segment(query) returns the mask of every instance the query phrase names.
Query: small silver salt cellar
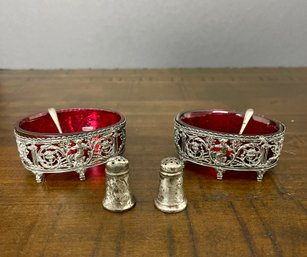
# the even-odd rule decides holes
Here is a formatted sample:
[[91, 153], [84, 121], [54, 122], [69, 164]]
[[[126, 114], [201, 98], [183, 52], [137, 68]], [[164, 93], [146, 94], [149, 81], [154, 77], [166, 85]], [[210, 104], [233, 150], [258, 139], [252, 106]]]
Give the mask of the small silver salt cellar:
[[185, 209], [187, 205], [187, 201], [184, 195], [183, 186], [183, 173], [184, 163], [177, 158], [173, 157], [168, 157], [161, 160], [160, 177], [160, 183], [159, 192], [157, 198], [153, 201], [156, 207], [163, 212], [170, 213], [174, 213], [179, 212]]
[[105, 170], [106, 174], [106, 191], [105, 196], [102, 202], [104, 208], [110, 211], [115, 212], [122, 212], [130, 209], [134, 207], [136, 202], [134, 197], [131, 192], [129, 185], [129, 163], [127, 159], [121, 156], [117, 156], [111, 158], [107, 161]]

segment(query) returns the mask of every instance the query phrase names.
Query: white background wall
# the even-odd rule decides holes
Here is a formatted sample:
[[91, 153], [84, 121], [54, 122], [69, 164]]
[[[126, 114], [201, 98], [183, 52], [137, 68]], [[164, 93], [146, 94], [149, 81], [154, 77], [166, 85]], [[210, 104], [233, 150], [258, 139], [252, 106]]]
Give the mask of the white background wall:
[[155, 67], [212, 67], [277, 66], [307, 66], [307, 0], [0, 0], [0, 68], [132, 68]]

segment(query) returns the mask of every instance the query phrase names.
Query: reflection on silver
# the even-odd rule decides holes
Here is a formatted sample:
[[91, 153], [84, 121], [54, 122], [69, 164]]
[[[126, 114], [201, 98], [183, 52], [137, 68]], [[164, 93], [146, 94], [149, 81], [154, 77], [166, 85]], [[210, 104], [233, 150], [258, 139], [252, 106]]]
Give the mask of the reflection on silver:
[[128, 160], [121, 156], [113, 157], [108, 160], [106, 166], [106, 193], [102, 203], [104, 208], [110, 211], [116, 212], [120, 212], [128, 210], [135, 206], [135, 200], [130, 190], [129, 183], [129, 165]]
[[187, 205], [187, 201], [184, 195], [183, 186], [183, 173], [184, 163], [178, 159], [174, 157], [169, 157], [162, 160], [161, 162], [160, 179], [160, 183], [159, 192], [157, 197], [154, 201], [156, 207], [163, 212], [170, 213], [174, 213], [179, 212], [185, 209]]

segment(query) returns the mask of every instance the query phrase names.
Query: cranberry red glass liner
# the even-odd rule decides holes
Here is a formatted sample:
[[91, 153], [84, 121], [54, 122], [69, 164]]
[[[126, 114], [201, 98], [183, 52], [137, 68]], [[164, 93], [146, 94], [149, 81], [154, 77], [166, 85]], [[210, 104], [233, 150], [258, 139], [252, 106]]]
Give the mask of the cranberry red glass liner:
[[[73, 171], [78, 172], [81, 181], [85, 179], [85, 173], [88, 168], [105, 163], [110, 157], [120, 155], [124, 152], [126, 135], [125, 132], [125, 126], [126, 122], [124, 117], [117, 113], [98, 109], [70, 109], [59, 111], [59, 119], [63, 127], [63, 134], [57, 133], [55, 126], [47, 113], [42, 113], [28, 117], [18, 122], [15, 128], [15, 133], [18, 150], [22, 162], [25, 167], [36, 175], [37, 182], [41, 182], [43, 178], [44, 173], [59, 173]], [[82, 128], [91, 128], [91, 131], [82, 131]]]
[[212, 167], [216, 170], [218, 179], [222, 179], [223, 175], [226, 170], [248, 171], [257, 171], [257, 180], [262, 180], [264, 173], [269, 169], [276, 165], [282, 149], [285, 127], [282, 123], [270, 120], [260, 116], [254, 116], [246, 128], [246, 134], [239, 135], [238, 132], [243, 119], [243, 115], [238, 113], [221, 111], [193, 111], [178, 114], [175, 120], [174, 129], [174, 139], [177, 152], [180, 157], [183, 161], [188, 161], [205, 166]]

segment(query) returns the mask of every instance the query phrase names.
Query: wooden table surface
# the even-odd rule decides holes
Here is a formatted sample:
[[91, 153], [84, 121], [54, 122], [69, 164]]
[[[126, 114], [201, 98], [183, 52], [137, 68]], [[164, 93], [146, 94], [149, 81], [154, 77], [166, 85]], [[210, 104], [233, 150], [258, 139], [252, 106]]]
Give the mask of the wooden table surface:
[[[11, 256], [179, 256], [195, 257], [200, 256], [294, 256], [307, 256], [307, 115], [307, 69], [272, 68], [268, 69], [185, 69], [163, 70], [100, 70], [10, 71], [4, 70], [0, 71], [0, 219], [0, 256]], [[51, 106], [57, 108], [80, 107], [94, 107], [114, 109], [124, 114], [127, 119], [127, 145], [125, 155], [130, 161], [130, 183], [137, 200], [136, 208], [124, 213], [112, 213], [103, 209], [101, 203], [105, 189], [105, 177], [103, 172], [95, 170], [88, 173], [86, 182], [80, 182], [76, 173], [48, 175], [44, 183], [37, 184], [34, 175], [24, 169], [19, 159], [12, 127], [19, 118], [44, 110]], [[250, 106], [258, 113], [282, 121], [287, 128], [283, 151], [278, 166], [266, 173], [262, 182], [257, 182], [255, 172], [226, 173], [222, 181], [216, 180], [215, 175], [195, 165], [187, 165], [184, 174], [184, 187], [188, 203], [187, 210], [177, 214], [165, 214], [155, 209], [152, 201], [158, 192], [160, 160], [165, 157], [176, 155], [173, 140], [173, 118], [179, 112], [185, 110], [219, 108], [242, 111]]]

